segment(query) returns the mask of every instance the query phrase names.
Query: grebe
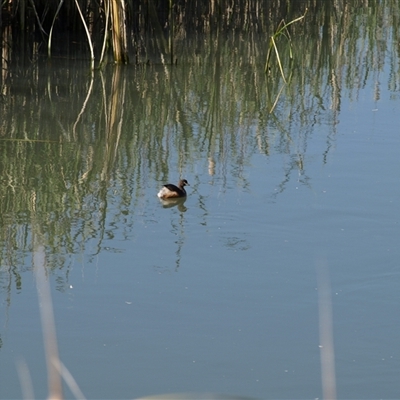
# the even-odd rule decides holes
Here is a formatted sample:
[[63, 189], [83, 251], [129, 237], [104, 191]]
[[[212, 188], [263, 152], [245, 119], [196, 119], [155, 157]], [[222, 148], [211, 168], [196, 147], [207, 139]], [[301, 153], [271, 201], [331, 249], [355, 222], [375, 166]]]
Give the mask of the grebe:
[[186, 179], [181, 179], [178, 184], [178, 186], [177, 186], [173, 184], [168, 184], [164, 185], [157, 195], [160, 199], [181, 198], [186, 197], [187, 194], [184, 188], [186, 186], [190, 186]]

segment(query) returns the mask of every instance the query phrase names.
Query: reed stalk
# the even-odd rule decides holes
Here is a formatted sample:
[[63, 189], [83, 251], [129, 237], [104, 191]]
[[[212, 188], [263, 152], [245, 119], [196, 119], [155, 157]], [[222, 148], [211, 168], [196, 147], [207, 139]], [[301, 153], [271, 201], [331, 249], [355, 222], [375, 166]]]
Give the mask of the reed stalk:
[[59, 13], [64, 0], [60, 0], [60, 2], [58, 6], [52, 22], [49, 34], [48, 45], [48, 56], [50, 59], [51, 55], [51, 51], [52, 35], [55, 22]]
[[89, 48], [90, 48], [91, 58], [91, 68], [93, 71], [94, 67], [94, 55], [93, 46], [90, 34], [85, 20], [80, 8], [78, 0], [75, 0], [75, 3], [77, 7], [80, 17], [84, 26], [85, 31], [87, 36]]
[[170, 61], [171, 65], [173, 65], [174, 51], [173, 45], [174, 37], [174, 27], [173, 8], [173, 0], [169, 0], [169, 25], [170, 29], [169, 38]]
[[282, 36], [287, 39], [290, 60], [294, 59], [293, 58], [293, 49], [291, 37], [289, 32], [287, 28], [294, 23], [300, 21], [306, 16], [307, 8], [305, 13], [301, 16], [287, 23], [283, 19], [279, 24], [275, 32], [271, 37], [264, 70], [267, 74], [271, 69], [271, 57], [273, 52], [275, 52], [279, 69], [283, 80], [286, 84], [287, 82], [281, 60], [280, 54], [277, 45], [277, 40]]
[[[39, 27], [42, 37], [45, 35], [47, 36], [47, 34], [44, 29], [41, 22], [38, 14], [34, 3], [33, 0], [30, 0], [31, 6], [33, 10]], [[25, 18], [25, 4], [24, 6], [25, 0], [20, 2], [23, 9], [22, 11], [21, 9], [21, 21], [23, 18], [24, 21]], [[25, 21], [22, 22], [25, 26]], [[22, 25], [21, 28], [22, 30]]]
[[113, 45], [114, 59], [115, 63], [128, 63], [129, 59], [127, 51], [126, 21], [126, 9], [124, 0], [111, 0], [110, 8], [111, 12], [112, 28], [112, 39]]
[[105, 8], [105, 29], [103, 42], [101, 54], [99, 62], [99, 65], [100, 67], [103, 61], [105, 50], [108, 37], [108, 30], [110, 14], [110, 0], [105, 0], [104, 4]]

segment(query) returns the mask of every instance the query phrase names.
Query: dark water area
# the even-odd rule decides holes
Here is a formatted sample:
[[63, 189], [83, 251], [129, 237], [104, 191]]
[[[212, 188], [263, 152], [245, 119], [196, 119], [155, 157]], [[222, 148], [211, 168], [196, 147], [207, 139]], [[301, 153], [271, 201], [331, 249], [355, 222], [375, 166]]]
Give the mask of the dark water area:
[[[48, 396], [47, 373], [40, 312], [45, 302], [37, 289], [35, 268], [44, 271], [51, 290], [60, 358], [87, 398], [135, 398], [159, 394], [188, 393], [177, 398], [202, 398], [194, 393], [214, 393], [262, 399], [328, 398], [333, 385], [339, 399], [398, 398], [400, 361], [399, 336], [400, 273], [399, 94], [397, 11], [392, 1], [379, 7], [357, 7], [339, 16], [333, 13], [319, 30], [313, 12], [291, 30], [292, 43], [277, 39], [281, 66], [275, 54], [265, 72], [269, 41], [262, 33], [229, 32], [176, 38], [177, 65], [170, 65], [150, 41], [140, 62], [116, 67], [112, 62], [93, 72], [85, 55], [61, 58], [29, 58], [3, 49], [0, 112], [0, 399]], [[179, 178], [188, 179], [187, 198], [174, 204], [161, 202], [156, 195], [164, 183], [177, 183]], [[32, 380], [18, 378], [21, 364], [26, 366]], [[65, 398], [77, 398], [68, 384], [64, 384]]]

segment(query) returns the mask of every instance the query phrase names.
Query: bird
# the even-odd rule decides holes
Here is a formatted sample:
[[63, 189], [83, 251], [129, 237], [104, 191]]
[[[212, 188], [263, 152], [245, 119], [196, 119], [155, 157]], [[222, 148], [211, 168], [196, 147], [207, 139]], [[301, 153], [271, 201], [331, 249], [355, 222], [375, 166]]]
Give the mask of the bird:
[[173, 184], [168, 184], [164, 185], [157, 195], [160, 199], [169, 199], [184, 198], [188, 195], [187, 194], [184, 188], [186, 186], [190, 186], [187, 180], [185, 179], [181, 179], [178, 184], [177, 186]]

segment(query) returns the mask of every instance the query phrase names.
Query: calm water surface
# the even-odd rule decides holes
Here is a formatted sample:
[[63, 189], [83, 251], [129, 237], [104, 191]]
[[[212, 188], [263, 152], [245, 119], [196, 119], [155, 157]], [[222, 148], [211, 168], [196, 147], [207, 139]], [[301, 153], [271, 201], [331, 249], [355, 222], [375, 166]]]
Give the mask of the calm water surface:
[[[104, 189], [106, 201], [95, 206], [82, 234], [84, 208], [78, 212], [67, 202], [63, 214], [74, 214], [73, 232], [82, 232], [71, 240], [75, 247], [58, 260], [50, 276], [61, 358], [88, 398], [129, 398], [171, 392], [214, 392], [263, 398], [322, 398], [317, 273], [322, 264], [328, 267], [332, 294], [333, 328], [338, 398], [398, 398], [400, 392], [399, 303], [400, 218], [399, 95], [382, 84], [379, 100], [375, 97], [376, 81], [372, 76], [353, 99], [344, 89], [339, 109], [328, 109], [307, 128], [297, 121], [295, 112], [285, 114], [290, 108], [282, 96], [279, 123], [262, 126], [267, 111], [254, 100], [255, 114], [246, 114], [251, 98], [237, 115], [228, 115], [222, 106], [214, 116], [219, 122], [210, 127], [199, 110], [188, 110], [164, 125], [162, 152], [154, 150], [149, 159], [142, 142], [126, 150], [116, 147], [115, 163], [107, 172], [110, 178]], [[35, 395], [41, 399], [47, 394], [45, 361], [32, 257], [29, 250], [16, 265], [3, 261], [0, 338], [0, 398], [20, 398], [22, 393], [15, 363], [25, 359], [31, 374]], [[181, 207], [164, 208], [155, 195], [164, 182], [176, 183], [180, 176], [189, 180], [188, 198]], [[126, 106], [120, 139], [146, 133], [149, 115], [136, 115]], [[100, 127], [84, 114], [81, 123], [86, 131], [101, 136]], [[146, 74], [149, 81], [159, 79], [162, 69], [155, 67]], [[158, 103], [156, 91], [134, 101]], [[65, 119], [65, 103], [58, 102], [54, 113]], [[133, 158], [140, 160], [134, 172], [123, 165]], [[268, 152], [259, 143], [260, 132], [268, 136]], [[203, 139], [219, 128], [220, 137], [214, 142]], [[381, 83], [389, 80], [389, 65], [380, 74]], [[137, 78], [132, 68], [123, 72], [128, 81]], [[23, 284], [17, 285], [14, 268], [18, 268]], [[200, 90], [191, 86], [179, 89], [189, 93]], [[204, 92], [204, 109], [212, 102]], [[175, 145], [190, 132], [192, 138]], [[84, 207], [91, 208], [90, 198], [86, 197]], [[284, 139], [290, 125], [291, 140]], [[184, 147], [192, 139], [192, 148]], [[78, 132], [74, 140], [81, 140]]]

